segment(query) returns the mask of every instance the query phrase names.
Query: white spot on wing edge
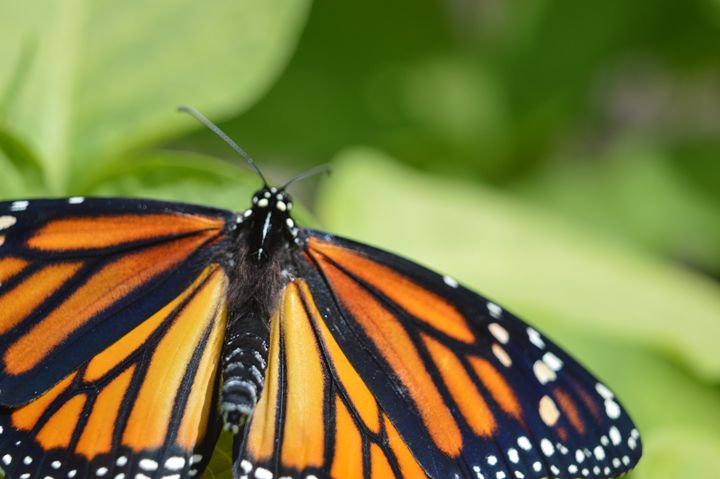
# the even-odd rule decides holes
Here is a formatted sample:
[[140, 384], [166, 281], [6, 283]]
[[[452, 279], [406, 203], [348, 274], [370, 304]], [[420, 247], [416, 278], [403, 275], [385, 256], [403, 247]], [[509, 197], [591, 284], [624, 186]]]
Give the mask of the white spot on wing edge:
[[0, 216], [0, 231], [11, 227], [16, 224], [17, 220], [16, 217], [8, 215], [2, 215], [4, 216]]
[[175, 471], [180, 470], [185, 466], [186, 461], [184, 457], [179, 456], [175, 456], [167, 459], [165, 463], [165, 466], [167, 469]]
[[243, 471], [243, 472], [248, 473], [252, 470], [252, 464], [247, 460], [243, 459], [240, 464], [240, 466]]
[[549, 457], [553, 455], [554, 453], [554, 447], [551, 441], [546, 438], [543, 438], [540, 443], [540, 446], [542, 451], [545, 456]]
[[9, 454], [4, 454], [6, 455], [2, 456], [2, 462], [6, 465], [10, 465], [12, 462], [12, 456]]
[[23, 200], [19, 200], [21, 201], [15, 201], [11, 204], [10, 209], [10, 211], [25, 211], [29, 205], [29, 201]]
[[487, 308], [490, 315], [492, 317], [499, 320], [502, 314], [502, 308], [496, 304], [492, 302], [488, 301], [487, 304]]
[[540, 333], [534, 329], [528, 326], [527, 331], [528, 337], [531, 343], [540, 349], [545, 349], [545, 344]]
[[614, 393], [602, 383], [597, 383], [596, 386], [596, 391], [605, 399], [611, 399], [614, 397]]
[[525, 436], [522, 436], [518, 438], [517, 443], [520, 448], [526, 451], [527, 451], [531, 450], [532, 446], [532, 444], [529, 439]]
[[556, 373], [542, 360], [537, 360], [533, 365], [533, 371], [535, 375], [539, 382], [543, 385], [547, 384], [549, 382], [554, 381], [557, 377]]
[[453, 288], [458, 288], [459, 284], [455, 279], [450, 276], [446, 275], [443, 276], [443, 282], [444, 280], [445, 284]]
[[635, 450], [637, 447], [637, 441], [634, 437], [630, 437], [627, 442], [628, 446], [631, 450]]
[[512, 361], [510, 357], [506, 351], [497, 343], [493, 343], [492, 348], [493, 353], [500, 362], [502, 364], [506, 367], [512, 366]]
[[621, 409], [618, 403], [611, 399], [606, 399], [604, 403], [607, 416], [611, 419], [618, 419], [621, 414]]
[[255, 470], [255, 478], [258, 479], [272, 479], [273, 475], [272, 472], [264, 468], [260, 467]]
[[546, 425], [550, 427], [555, 426], [560, 416], [560, 413], [555, 403], [549, 396], [545, 395], [541, 399], [539, 403], [539, 413], [541, 418]]
[[147, 471], [153, 471], [157, 470], [159, 466], [157, 462], [154, 460], [146, 458], [139, 460], [139, 467]]
[[598, 461], [603, 461], [605, 458], [605, 452], [602, 446], [597, 446], [594, 450], [593, 452], [595, 457]]
[[85, 198], [84, 197], [76, 196], [74, 197], [72, 197], [68, 198], [68, 203], [71, 204], [80, 204], [84, 202], [85, 200]]
[[488, 325], [488, 329], [493, 336], [502, 344], [507, 344], [509, 340], [510, 336], [507, 330], [498, 323], [491, 323]]
[[543, 361], [553, 370], [557, 372], [563, 367], [563, 363], [561, 359], [551, 352], [546, 352], [543, 356]]

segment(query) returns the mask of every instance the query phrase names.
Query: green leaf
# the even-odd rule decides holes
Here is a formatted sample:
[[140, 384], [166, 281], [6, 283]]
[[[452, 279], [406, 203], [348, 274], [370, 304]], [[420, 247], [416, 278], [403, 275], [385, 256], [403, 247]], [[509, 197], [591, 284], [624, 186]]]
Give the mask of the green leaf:
[[720, 477], [720, 439], [716, 436], [689, 428], [669, 428], [652, 434], [645, 439], [645, 458], [641, 465], [633, 475], [633, 479], [674, 479], [678, 478], [713, 479]]
[[[204, 111], [208, 116], [219, 118], [246, 109], [267, 90], [291, 55], [309, 9], [310, 0], [218, 0], [204, 3], [189, 0], [94, 2], [88, 0], [49, 1], [6, 0], [0, 8], [0, 65], [11, 65], [10, 71], [0, 70], [0, 91], [18, 90], [17, 69], [27, 68], [19, 91], [13, 91], [13, 101], [4, 105], [7, 110], [1, 113], [46, 164], [46, 179], [56, 193], [65, 192], [73, 171], [81, 173], [86, 165], [141, 145], [145, 145], [196, 125], [187, 118], [175, 113], [176, 105], [187, 102]], [[18, 48], [19, 45], [30, 44], [35, 48]]]
[[17, 171], [22, 174], [25, 180], [37, 186], [41, 185], [42, 181], [42, 166], [39, 160], [30, 149], [30, 148], [9, 131], [0, 125], [0, 149], [4, 154], [8, 162], [12, 164]]
[[[550, 168], [520, 186], [519, 191], [527, 198], [551, 206], [554, 210], [563, 212], [578, 222], [639, 246], [646, 250], [673, 257], [720, 272], [720, 215], [716, 205], [703, 191], [677, 171], [670, 162], [670, 155], [658, 147], [636, 142], [623, 142], [595, 161], [579, 163], [565, 162]], [[706, 168], [705, 176], [711, 176], [710, 169]]]
[[232, 466], [233, 466], [232, 457], [232, 451], [233, 435], [223, 430], [215, 447], [213, 455], [207, 468], [203, 474], [203, 478], [208, 479], [232, 479], [233, 475]]
[[[124, 157], [89, 170], [86, 175], [89, 179], [85, 187], [72, 191], [72, 193], [88, 196], [105, 196], [140, 197], [192, 203], [224, 208], [235, 212], [242, 211], [249, 207], [252, 195], [260, 186], [257, 176], [244, 165], [239, 165], [215, 158], [194, 153], [165, 150], [150, 151]], [[293, 213], [298, 223], [308, 227], [318, 224], [302, 205], [296, 205]]]
[[499, 192], [462, 182], [430, 178], [400, 167], [382, 152], [360, 148], [339, 155], [332, 180], [326, 182], [319, 198], [319, 216], [331, 230], [399, 253], [449, 273], [549, 330], [556, 325], [581, 325], [585, 330], [648, 345], [680, 360], [697, 374], [714, 381], [720, 379], [720, 355], [716, 355], [717, 339], [720, 335], [720, 287], [709, 280], [592, 234], [535, 205], [515, 200]]

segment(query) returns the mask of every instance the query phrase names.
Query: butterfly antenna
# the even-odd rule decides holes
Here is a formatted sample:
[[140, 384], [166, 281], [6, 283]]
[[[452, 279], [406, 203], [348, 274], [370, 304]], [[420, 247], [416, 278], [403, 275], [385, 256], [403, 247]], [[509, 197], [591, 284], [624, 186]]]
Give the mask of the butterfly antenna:
[[326, 173], [329, 174], [331, 173], [331, 168], [329, 164], [323, 164], [312, 168], [296, 176], [280, 187], [280, 190], [284, 190], [293, 183], [306, 178], [320, 174]]
[[182, 105], [178, 107], [178, 111], [190, 114], [192, 116], [213, 132], [225, 142], [248, 163], [249, 166], [256, 172], [263, 182], [264, 186], [268, 186], [268, 182], [256, 164], [243, 148], [242, 148], [224, 132], [220, 128], [199, 112], [190, 106]]

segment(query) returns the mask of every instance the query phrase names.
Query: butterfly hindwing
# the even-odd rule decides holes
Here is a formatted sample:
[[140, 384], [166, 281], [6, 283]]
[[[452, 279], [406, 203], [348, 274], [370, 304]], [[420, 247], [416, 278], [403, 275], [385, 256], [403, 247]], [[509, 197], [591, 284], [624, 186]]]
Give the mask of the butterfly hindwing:
[[220, 426], [215, 399], [218, 391], [218, 369], [225, 327], [227, 278], [220, 266], [212, 265], [193, 278], [191, 284], [154, 314], [100, 352], [49, 390], [25, 406], [0, 413], [0, 466], [8, 477], [24, 479], [51, 477], [55, 479], [93, 477], [125, 478], [187, 477], [199, 474], [210, 458]]
[[286, 287], [271, 323], [271, 338], [266, 384], [257, 407], [242, 437], [236, 441], [235, 477], [316, 477], [361, 478], [423, 477], [424, 473], [391, 422], [327, 328], [308, 285], [303, 279], [296, 279]]
[[[394, 255], [326, 234], [307, 231], [304, 238], [307, 269], [302, 276], [324, 324], [353, 369], [423, 470], [431, 477], [605, 478], [619, 476], [634, 466], [641, 454], [638, 432], [612, 392], [551, 341], [497, 305], [443, 277]], [[331, 477], [332, 457], [326, 457], [317, 471], [318, 477]], [[345, 403], [354, 419], [358, 419], [361, 400]], [[363, 445], [373, 442], [369, 427], [358, 428]], [[324, 371], [334, 371], [334, 364], [323, 348]], [[277, 406], [277, 412], [289, 408], [290, 393]], [[273, 455], [274, 465], [280, 471], [289, 464]], [[324, 405], [333, 404], [332, 393], [325, 393]], [[315, 423], [332, 424], [326, 413]], [[351, 380], [339, 379], [340, 387]], [[286, 391], [281, 382], [278, 392]], [[379, 439], [378, 447], [388, 442]], [[322, 437], [336, 437], [336, 432]]]
[[71, 198], [67, 200], [37, 200], [0, 203], [0, 383], [0, 405], [11, 407], [23, 405], [49, 389], [89, 359], [148, 318], [184, 290], [212, 259], [224, 239], [223, 230], [231, 214], [225, 211], [179, 204], [143, 200]]

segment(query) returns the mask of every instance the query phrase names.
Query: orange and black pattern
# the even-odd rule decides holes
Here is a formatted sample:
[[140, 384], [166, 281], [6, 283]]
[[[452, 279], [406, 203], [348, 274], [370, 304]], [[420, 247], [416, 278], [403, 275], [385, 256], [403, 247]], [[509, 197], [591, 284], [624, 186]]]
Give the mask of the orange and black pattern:
[[0, 467], [9, 479], [185, 479], [203, 474], [222, 426], [234, 433], [234, 474], [237, 479], [365, 479], [388, 478], [536, 479], [617, 478], [633, 468], [642, 454], [639, 433], [613, 392], [549, 339], [501, 307], [445, 277], [389, 253], [331, 235], [297, 227], [291, 216], [292, 200], [284, 190], [265, 186], [253, 196], [251, 207], [242, 213], [171, 203], [140, 200], [78, 198], [0, 203]]
[[298, 278], [287, 286], [272, 321], [270, 352], [265, 388], [241, 444], [236, 465], [236, 475], [252, 477], [310, 477], [369, 477], [373, 478], [424, 477], [424, 472], [363, 380], [352, 366], [325, 324], [306, 282]]
[[32, 402], [0, 417], [0, 460], [7, 476], [28, 479], [35, 477], [137, 477], [185, 473], [193, 476], [206, 462], [206, 444], [214, 444], [218, 430], [218, 419], [211, 402], [217, 387], [217, 369], [225, 325], [225, 295], [227, 287], [225, 275], [219, 267], [206, 270], [184, 291], [159, 311]]
[[207, 264], [221, 242], [225, 219], [213, 210], [194, 208], [168, 210], [168, 204], [148, 201], [81, 200], [76, 198], [70, 201], [46, 200], [0, 204], [0, 300], [0, 406], [14, 407], [27, 403], [75, 370], [90, 358], [127, 333], [178, 295]]
[[319, 234], [309, 234], [307, 250], [322, 279], [310, 281], [315, 289], [327, 288], [331, 295], [316, 294], [319, 307], [328, 312], [326, 322], [353, 364], [368, 381], [368, 385], [385, 409], [425, 470], [433, 477], [549, 477], [615, 477], [629, 470], [639, 458], [638, 432], [610, 391], [549, 340], [495, 304], [458, 285], [451, 277], [444, 277], [395, 256], [353, 242]]

